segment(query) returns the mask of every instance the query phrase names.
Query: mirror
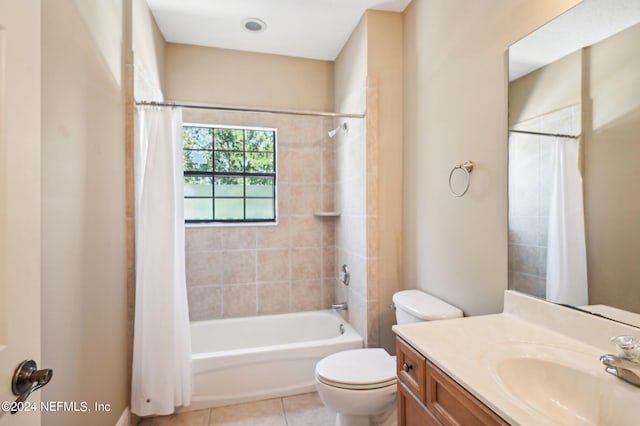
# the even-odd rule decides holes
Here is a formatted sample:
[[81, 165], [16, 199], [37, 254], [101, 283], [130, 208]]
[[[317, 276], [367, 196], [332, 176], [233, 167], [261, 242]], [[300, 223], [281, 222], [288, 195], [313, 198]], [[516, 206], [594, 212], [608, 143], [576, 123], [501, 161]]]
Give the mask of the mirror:
[[585, 0], [509, 48], [509, 289], [520, 291], [558, 303], [577, 306], [608, 316], [606, 311], [612, 307], [640, 314], [640, 167], [635, 163], [640, 156], [640, 0]]

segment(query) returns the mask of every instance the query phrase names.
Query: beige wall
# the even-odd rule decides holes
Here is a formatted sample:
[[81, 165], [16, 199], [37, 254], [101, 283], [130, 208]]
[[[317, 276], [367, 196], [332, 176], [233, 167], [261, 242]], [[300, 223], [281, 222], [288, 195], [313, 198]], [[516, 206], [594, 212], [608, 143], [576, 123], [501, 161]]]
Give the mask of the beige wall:
[[[370, 281], [370, 313], [376, 316], [375, 324], [378, 344], [393, 353], [395, 349], [394, 334], [390, 328], [395, 322], [395, 314], [391, 307], [393, 294], [402, 288], [402, 268], [403, 148], [403, 28], [402, 14], [396, 13], [369, 11], [368, 16], [368, 76], [377, 82], [377, 124], [375, 146], [368, 142], [368, 185], [367, 183], [369, 251], [374, 251], [370, 259], [370, 278], [376, 279]], [[371, 261], [375, 262], [377, 269], [371, 270]], [[367, 111], [370, 116], [374, 111]]]
[[640, 203], [637, 196], [640, 179], [640, 169], [632, 163], [640, 156], [640, 146], [638, 139], [640, 128], [640, 59], [638, 44], [640, 36], [639, 24], [590, 48], [590, 95], [593, 113], [592, 127], [586, 144], [584, 174], [587, 247], [590, 303], [607, 304], [640, 313], [640, 292], [637, 285], [640, 268], [638, 257], [640, 250]]
[[233, 106], [325, 111], [333, 111], [333, 62], [264, 54], [169, 43], [166, 48], [165, 65], [165, 97], [170, 100]]
[[163, 100], [163, 92], [165, 60], [165, 49], [166, 43], [153, 17], [145, 0], [132, 0], [132, 40], [134, 56], [134, 96], [137, 101], [158, 101]]
[[[509, 45], [578, 2], [574, 0], [553, 1], [499, 0], [466, 1], [414, 0], [404, 14], [404, 286], [423, 289], [459, 307], [468, 315], [498, 312], [502, 307], [503, 292], [507, 286], [507, 162], [506, 158], [507, 96], [506, 52]], [[452, 167], [467, 160], [475, 161], [469, 193], [461, 199], [449, 195], [447, 180]]]
[[42, 399], [50, 401], [80, 401], [109, 403], [112, 411], [81, 414], [70, 412], [43, 413], [43, 425], [114, 425], [128, 403], [126, 306], [125, 247], [124, 118], [121, 84], [121, 53], [113, 50], [114, 45], [121, 49], [123, 21], [123, 2], [82, 1], [62, 0], [54, 2], [42, 2], [42, 331], [42, 364], [55, 372], [52, 382], [42, 390]]

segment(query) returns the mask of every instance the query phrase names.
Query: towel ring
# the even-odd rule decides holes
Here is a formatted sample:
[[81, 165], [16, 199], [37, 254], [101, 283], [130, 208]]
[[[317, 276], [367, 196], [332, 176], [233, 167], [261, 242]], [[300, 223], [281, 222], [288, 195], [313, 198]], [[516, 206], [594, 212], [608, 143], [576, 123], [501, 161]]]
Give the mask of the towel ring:
[[[464, 162], [466, 163], [456, 165], [451, 171], [449, 175], [449, 187], [451, 194], [455, 197], [461, 197], [466, 194], [469, 188], [470, 182], [470, 174], [473, 169], [473, 162], [469, 161]], [[463, 191], [458, 193], [454, 191], [452, 184], [452, 178], [454, 174], [458, 169], [463, 171], [466, 176], [466, 184]]]

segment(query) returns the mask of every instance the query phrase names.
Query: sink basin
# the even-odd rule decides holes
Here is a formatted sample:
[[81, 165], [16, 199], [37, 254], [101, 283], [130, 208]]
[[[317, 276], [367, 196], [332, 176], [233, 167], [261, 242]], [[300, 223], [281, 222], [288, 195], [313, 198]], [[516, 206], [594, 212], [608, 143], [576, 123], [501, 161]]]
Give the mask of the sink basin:
[[640, 425], [640, 416], [635, 411], [635, 405], [640, 398], [640, 389], [632, 386], [605, 373], [596, 353], [587, 353], [551, 346], [519, 343], [503, 347], [499, 354], [491, 358], [490, 367], [499, 386], [516, 404], [522, 405], [525, 410], [532, 411], [547, 419], [550, 424], [569, 425], [602, 425], [606, 424], [625, 425]]
[[497, 375], [511, 394], [521, 401], [560, 424], [583, 425], [597, 424], [598, 419], [601, 383], [598, 378], [575, 369], [542, 359], [519, 357], [503, 361], [496, 366]]

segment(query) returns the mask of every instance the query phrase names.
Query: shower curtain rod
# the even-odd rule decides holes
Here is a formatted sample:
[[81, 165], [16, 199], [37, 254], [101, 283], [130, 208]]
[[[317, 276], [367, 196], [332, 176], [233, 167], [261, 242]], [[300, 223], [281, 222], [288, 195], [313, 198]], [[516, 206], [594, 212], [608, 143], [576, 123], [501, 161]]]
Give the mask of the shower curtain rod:
[[510, 128], [509, 132], [525, 134], [542, 136], [555, 137], [562, 138], [577, 139], [581, 136], [579, 135], [557, 134], [530, 131], [518, 130], [511, 130]]
[[273, 109], [250, 107], [237, 107], [217, 105], [191, 104], [172, 102], [139, 101], [137, 101], [136, 105], [164, 107], [180, 107], [192, 109], [201, 109], [227, 111], [248, 112], [266, 113], [290, 115], [318, 116], [344, 118], [365, 118], [365, 114], [358, 114], [340, 113], [313, 111], [299, 110]]

